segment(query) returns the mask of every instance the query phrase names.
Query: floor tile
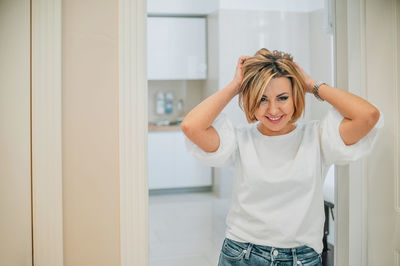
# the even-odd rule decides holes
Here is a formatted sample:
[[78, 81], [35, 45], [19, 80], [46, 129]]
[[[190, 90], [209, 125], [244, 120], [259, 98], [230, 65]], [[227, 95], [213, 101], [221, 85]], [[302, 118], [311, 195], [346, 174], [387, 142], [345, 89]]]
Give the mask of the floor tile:
[[172, 194], [168, 195], [155, 195], [149, 197], [149, 220], [150, 254], [150, 266], [185, 266], [189, 265], [194, 266], [198, 265], [200, 266], [217, 265], [221, 247], [225, 233], [225, 219], [230, 206], [230, 199], [219, 199], [210, 192], [202, 193]]

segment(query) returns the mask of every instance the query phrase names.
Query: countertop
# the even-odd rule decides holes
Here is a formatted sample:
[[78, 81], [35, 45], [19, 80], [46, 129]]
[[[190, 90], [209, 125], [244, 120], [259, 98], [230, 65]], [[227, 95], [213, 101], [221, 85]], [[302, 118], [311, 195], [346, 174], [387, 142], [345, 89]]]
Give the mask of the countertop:
[[148, 130], [149, 132], [158, 131], [180, 131], [180, 125], [167, 125], [159, 126], [152, 124], [149, 123], [148, 126]]

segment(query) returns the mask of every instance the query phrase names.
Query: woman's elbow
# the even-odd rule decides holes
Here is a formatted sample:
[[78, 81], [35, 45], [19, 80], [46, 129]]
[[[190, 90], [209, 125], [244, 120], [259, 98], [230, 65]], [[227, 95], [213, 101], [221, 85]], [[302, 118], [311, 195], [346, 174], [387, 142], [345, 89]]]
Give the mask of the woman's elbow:
[[184, 119], [180, 125], [180, 127], [183, 133], [185, 133], [185, 135], [186, 135], [190, 128], [190, 127], [186, 121]]
[[183, 133], [188, 137], [193, 133], [194, 129], [192, 125], [186, 121], [184, 119], [180, 125], [180, 127]]
[[374, 107], [370, 114], [370, 117], [371, 121], [373, 124], [374, 126], [377, 123], [380, 117], [380, 111], [376, 108]]
[[378, 121], [380, 117], [380, 112], [377, 108], [373, 107], [368, 113], [366, 119], [370, 128], [373, 128], [375, 126]]

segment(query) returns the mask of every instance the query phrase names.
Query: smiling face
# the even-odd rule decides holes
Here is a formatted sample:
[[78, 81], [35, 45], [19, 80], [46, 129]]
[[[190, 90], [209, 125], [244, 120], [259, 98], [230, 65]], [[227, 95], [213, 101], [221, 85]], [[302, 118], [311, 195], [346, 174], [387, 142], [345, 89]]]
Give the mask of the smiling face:
[[257, 126], [258, 129], [262, 134], [272, 136], [286, 134], [293, 130], [296, 127], [290, 121], [295, 110], [294, 105], [292, 91], [292, 86], [290, 80], [286, 77], [279, 77], [277, 78], [272, 78], [268, 84], [264, 92], [259, 105], [254, 114], [259, 122]]
[[294, 124], [300, 117], [303, 113], [305, 105], [305, 99], [306, 87], [302, 75], [298, 70], [290, 54], [285, 53], [278, 51], [271, 52], [264, 48], [258, 51], [253, 57], [249, 57], [243, 64], [243, 79], [239, 91], [239, 105], [245, 113], [247, 121], [251, 123], [259, 121], [258, 126], [260, 132], [266, 135], [279, 135], [288, 133], [295, 128]]

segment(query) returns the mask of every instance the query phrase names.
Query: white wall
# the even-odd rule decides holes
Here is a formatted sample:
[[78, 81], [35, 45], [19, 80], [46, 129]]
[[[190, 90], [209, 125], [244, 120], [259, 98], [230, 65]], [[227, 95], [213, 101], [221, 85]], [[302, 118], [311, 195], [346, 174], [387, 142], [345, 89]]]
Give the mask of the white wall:
[[[323, 81], [334, 86], [333, 67], [333, 35], [325, 33], [325, 12], [322, 10], [310, 12], [310, 19], [309, 28], [310, 32], [309, 36], [310, 48], [311, 51], [310, 56], [310, 74], [314, 79]], [[327, 111], [330, 105], [324, 102], [316, 101], [311, 94], [307, 102], [313, 111], [308, 113], [308, 118], [312, 120], [318, 120], [323, 118]]]

